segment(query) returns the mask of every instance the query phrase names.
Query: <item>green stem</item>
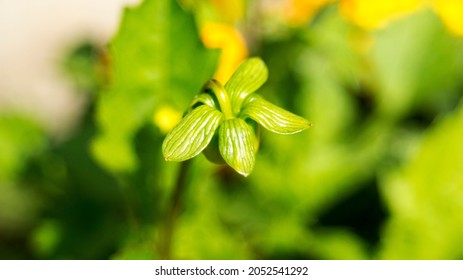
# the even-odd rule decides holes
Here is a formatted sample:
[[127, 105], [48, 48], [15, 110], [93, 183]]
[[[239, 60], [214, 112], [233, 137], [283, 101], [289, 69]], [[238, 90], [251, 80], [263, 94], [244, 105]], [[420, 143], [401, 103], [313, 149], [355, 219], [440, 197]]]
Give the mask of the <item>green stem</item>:
[[163, 259], [171, 259], [171, 250], [172, 240], [178, 218], [180, 214], [181, 209], [181, 205], [182, 199], [186, 189], [188, 181], [187, 180], [191, 162], [190, 160], [184, 161], [181, 164], [176, 183], [167, 212], [165, 218], [165, 222], [164, 227], [162, 232], [160, 248], [160, 257]]
[[219, 103], [220, 108], [225, 117], [225, 119], [232, 119], [235, 117], [234, 116], [231, 105], [231, 101], [223, 85], [218, 81], [214, 79], [210, 79], [212, 80], [207, 81], [204, 87], [204, 91], [209, 92], [207, 91], [212, 91], [212, 92], [216, 97]]

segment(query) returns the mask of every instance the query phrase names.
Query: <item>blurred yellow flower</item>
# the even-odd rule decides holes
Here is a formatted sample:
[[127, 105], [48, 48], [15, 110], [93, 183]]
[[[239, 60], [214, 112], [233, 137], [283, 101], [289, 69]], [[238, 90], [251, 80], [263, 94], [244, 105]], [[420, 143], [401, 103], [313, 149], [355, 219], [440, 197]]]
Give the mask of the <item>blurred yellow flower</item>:
[[211, 48], [216, 48], [221, 49], [221, 53], [219, 61], [219, 65], [214, 77], [216, 79], [223, 83], [225, 83], [231, 76], [234, 71], [240, 63], [242, 61], [248, 56], [248, 52], [245, 40], [237, 29], [230, 25], [211, 22], [207, 22], [202, 25], [200, 34], [202, 40], [206, 47]]
[[339, 0], [340, 4], [341, 13], [354, 23], [364, 28], [369, 29], [381, 28], [388, 24], [391, 21], [401, 16], [414, 11], [421, 7], [423, 3], [423, 0], [386, 0], [382, 1], [362, 0]]
[[291, 0], [286, 2], [284, 9], [285, 18], [288, 25], [298, 26], [306, 23], [311, 20], [316, 13], [324, 6], [334, 1], [335, 0]]
[[433, 2], [435, 10], [440, 16], [451, 32], [455, 33], [456, 35], [463, 36], [463, 0], [434, 0]]
[[217, 12], [222, 18], [222, 19], [227, 21], [230, 22], [235, 22], [243, 18], [244, 14], [245, 6], [245, 4], [243, 0], [232, 0], [234, 1], [226, 0], [209, 0]]
[[166, 134], [173, 129], [174, 126], [181, 120], [182, 116], [182, 114], [174, 109], [168, 106], [163, 106], [154, 114], [153, 119], [154, 124], [159, 127], [160, 131], [164, 134]]

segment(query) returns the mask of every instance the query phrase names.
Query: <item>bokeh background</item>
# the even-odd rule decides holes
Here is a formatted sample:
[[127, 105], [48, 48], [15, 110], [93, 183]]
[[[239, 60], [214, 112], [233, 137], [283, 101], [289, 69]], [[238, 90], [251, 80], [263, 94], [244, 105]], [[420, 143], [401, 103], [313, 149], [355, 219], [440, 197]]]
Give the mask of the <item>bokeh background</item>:
[[[448, 259], [463, 259], [463, 27], [463, 2], [458, 0], [400, 0], [382, 1], [354, 0], [182, 0], [106, 1], [19, 0], [0, 2], [0, 259]], [[192, 160], [180, 202], [178, 217], [169, 215], [180, 163], [165, 163], [161, 153], [161, 144], [167, 132], [178, 122], [189, 103], [207, 79], [214, 77], [225, 83], [240, 62], [248, 56], [261, 56], [269, 68], [269, 80], [259, 91], [266, 99], [311, 121], [314, 127], [296, 135], [284, 136], [263, 132], [254, 172], [246, 179], [227, 167], [211, 163], [202, 155]]]

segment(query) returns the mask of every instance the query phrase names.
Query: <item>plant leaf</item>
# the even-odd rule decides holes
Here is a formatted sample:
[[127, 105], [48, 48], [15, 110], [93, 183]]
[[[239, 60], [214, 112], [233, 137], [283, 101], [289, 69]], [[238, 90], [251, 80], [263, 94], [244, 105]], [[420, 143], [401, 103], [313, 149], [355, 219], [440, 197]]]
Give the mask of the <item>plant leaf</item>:
[[[197, 33], [193, 16], [182, 10], [177, 1], [169, 0], [144, 0], [139, 6], [128, 8], [124, 11], [124, 15], [118, 31], [110, 44], [111, 72], [111, 85], [107, 90], [99, 95], [96, 113], [99, 131], [92, 144], [94, 158], [107, 169], [114, 172], [127, 172], [132, 171], [138, 166], [138, 159], [134, 151], [132, 140], [137, 132], [145, 123], [150, 122], [159, 105], [168, 104], [179, 111], [189, 105], [190, 94], [198, 91], [201, 87], [202, 83], [213, 75], [218, 57], [218, 51], [206, 49], [202, 44]], [[121, 155], [117, 158], [112, 157], [113, 153]]]
[[270, 103], [258, 95], [253, 95], [245, 105], [242, 114], [242, 118], [251, 118], [267, 129], [275, 133], [282, 134], [291, 134], [299, 132], [308, 128], [311, 126], [310, 122], [303, 118]]
[[380, 179], [380, 190], [388, 208], [390, 214], [382, 234], [386, 241], [381, 245], [379, 257], [383, 259], [449, 259], [460, 258], [463, 253], [461, 238], [463, 231], [463, 169], [463, 129], [463, 102], [459, 107], [453, 112], [444, 117], [438, 118], [423, 134], [412, 155], [402, 165], [387, 170]]
[[231, 98], [233, 111], [236, 115], [239, 113], [241, 105], [244, 100], [248, 95], [253, 93], [263, 85], [268, 77], [268, 70], [264, 62], [259, 57], [253, 57], [255, 58], [250, 58], [241, 63], [230, 79], [225, 85], [225, 89], [229, 94]]
[[4, 182], [13, 181], [22, 173], [20, 171], [27, 166], [28, 160], [31, 157], [42, 151], [47, 146], [46, 135], [43, 129], [36, 123], [32, 120], [19, 115], [0, 114], [0, 188]]
[[184, 117], [181, 121], [166, 137], [162, 146], [163, 155], [167, 161], [183, 161], [191, 158], [202, 152], [210, 142], [217, 128], [223, 119], [223, 114], [214, 108], [205, 105], [201, 105]]
[[243, 119], [236, 118], [227, 120], [222, 123], [219, 129], [219, 150], [225, 162], [242, 175], [246, 176], [250, 174], [254, 166], [255, 160], [255, 151], [254, 147], [255, 137], [253, 129]]

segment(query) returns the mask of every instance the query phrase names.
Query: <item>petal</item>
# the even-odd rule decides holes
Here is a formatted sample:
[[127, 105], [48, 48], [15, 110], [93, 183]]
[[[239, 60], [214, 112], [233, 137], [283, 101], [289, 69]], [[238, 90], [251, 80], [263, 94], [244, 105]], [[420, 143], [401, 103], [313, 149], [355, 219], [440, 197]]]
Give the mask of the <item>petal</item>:
[[217, 128], [223, 119], [223, 114], [219, 111], [206, 105], [201, 105], [193, 110], [181, 120], [179, 124], [166, 136], [162, 146], [163, 155], [167, 161], [183, 161], [191, 158], [199, 154], [203, 150], [204, 150], [211, 140]]
[[275, 133], [282, 134], [291, 134], [299, 132], [308, 128], [312, 125], [310, 122], [303, 118], [272, 104], [261, 97], [257, 95], [253, 95], [246, 104], [241, 115], [242, 118], [251, 118], [265, 128]]
[[225, 88], [231, 98], [233, 110], [236, 115], [240, 110], [241, 105], [243, 101], [249, 94], [253, 93], [263, 85], [268, 77], [268, 70], [264, 62], [259, 58], [255, 57], [246, 60], [239, 65], [238, 69], [234, 73], [230, 79], [225, 85]]
[[254, 147], [255, 137], [253, 129], [244, 120], [237, 118], [233, 119], [227, 120], [220, 125], [219, 132], [219, 149], [222, 156], [226, 163], [243, 176], [248, 176], [254, 167], [255, 159], [255, 151]]
[[210, 107], [216, 107], [214, 99], [210, 94], [206, 93], [203, 93], [196, 96], [191, 103], [190, 107], [193, 108], [198, 107], [198, 105], [202, 104], [207, 105]]

